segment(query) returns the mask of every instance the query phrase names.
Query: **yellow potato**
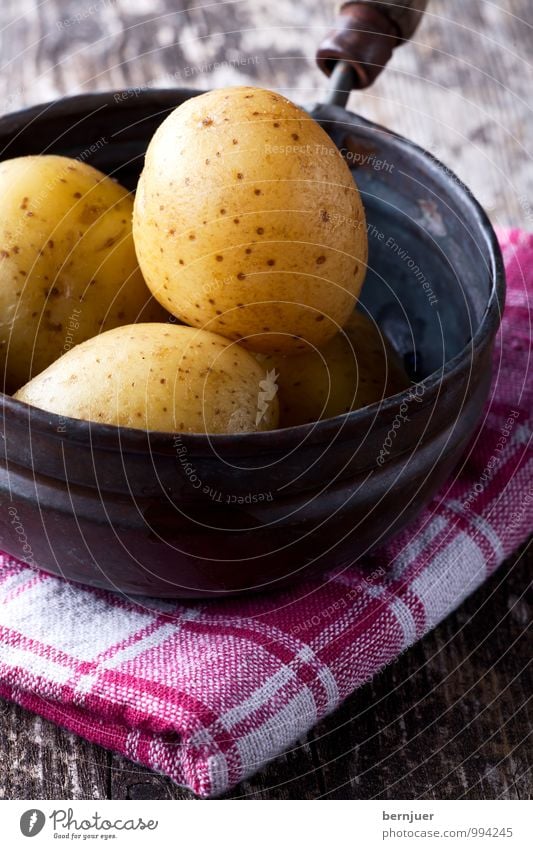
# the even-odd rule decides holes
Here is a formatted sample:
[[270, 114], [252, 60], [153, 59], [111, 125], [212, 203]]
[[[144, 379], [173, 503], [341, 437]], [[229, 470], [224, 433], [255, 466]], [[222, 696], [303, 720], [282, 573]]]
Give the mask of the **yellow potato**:
[[410, 382], [397, 355], [375, 323], [359, 312], [355, 312], [344, 330], [326, 344], [321, 350], [311, 349], [299, 356], [257, 355], [261, 364], [271, 372], [275, 370], [279, 387], [280, 427], [287, 427], [329, 418], [380, 401], [409, 387]]
[[7, 391], [13, 391], [75, 344], [115, 326], [134, 322], [140, 317], [145, 321], [165, 320], [165, 312], [151, 297], [138, 267], [131, 232], [132, 197], [124, 188], [89, 165], [65, 157], [47, 155], [22, 157], [0, 162], [0, 363]]
[[325, 131], [308, 114], [278, 94], [250, 86], [213, 91], [186, 101], [163, 122], [150, 143], [135, 200], [133, 226], [135, 244], [141, 268], [153, 295], [172, 313], [190, 325], [211, 330], [259, 351], [293, 353], [306, 349], [305, 341], [318, 346], [325, 344], [349, 318], [362, 285], [367, 259], [367, 231], [360, 195], [344, 159]]
[[59, 415], [103, 423], [160, 431], [183, 432], [233, 433], [270, 429], [277, 426], [278, 406], [275, 390], [265, 378], [265, 371], [249, 352], [215, 334], [183, 326], [149, 323], [119, 327], [86, 341], [67, 353], [19, 390], [14, 398]]

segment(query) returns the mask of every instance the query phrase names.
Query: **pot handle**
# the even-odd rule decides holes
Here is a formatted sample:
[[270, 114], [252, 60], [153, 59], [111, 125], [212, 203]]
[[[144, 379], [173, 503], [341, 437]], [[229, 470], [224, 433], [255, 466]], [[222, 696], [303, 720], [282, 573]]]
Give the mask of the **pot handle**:
[[411, 37], [415, 31], [429, 0], [391, 0], [384, 2], [377, 0], [352, 0], [342, 5], [333, 30], [329, 32], [318, 48], [316, 58], [319, 67], [328, 77], [332, 74], [336, 65], [344, 65], [343, 70], [337, 69], [336, 80], [351, 88], [365, 88], [373, 82], [391, 57], [394, 48]]

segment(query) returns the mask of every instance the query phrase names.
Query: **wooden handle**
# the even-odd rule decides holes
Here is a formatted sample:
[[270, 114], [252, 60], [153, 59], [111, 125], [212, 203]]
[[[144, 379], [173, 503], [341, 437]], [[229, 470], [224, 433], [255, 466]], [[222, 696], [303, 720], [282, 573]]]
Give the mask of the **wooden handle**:
[[338, 61], [347, 62], [355, 69], [354, 79], [356, 88], [364, 88], [372, 83], [389, 60], [395, 47], [411, 37], [418, 25], [429, 0], [391, 0], [384, 2], [377, 0], [354, 0], [342, 6], [334, 28], [326, 37], [319, 47], [316, 58], [319, 68], [329, 77]]

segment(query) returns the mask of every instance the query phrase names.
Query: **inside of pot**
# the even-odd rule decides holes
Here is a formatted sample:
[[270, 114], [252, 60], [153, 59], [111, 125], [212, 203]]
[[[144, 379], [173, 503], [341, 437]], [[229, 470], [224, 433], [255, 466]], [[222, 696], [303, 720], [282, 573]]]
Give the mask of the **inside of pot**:
[[[402, 139], [338, 107], [323, 106], [313, 113], [341, 150], [356, 179], [366, 210], [369, 245], [368, 271], [359, 308], [373, 317], [398, 351], [411, 378], [418, 380], [442, 369], [443, 365], [469, 344], [487, 308], [493, 285], [493, 272], [487, 251], [485, 234], [468, 201], [468, 193], [450, 170], [436, 163], [432, 157]], [[169, 112], [197, 91], [179, 90], [133, 90], [122, 92], [74, 97], [52, 105], [36, 107], [4, 119], [0, 131], [3, 158], [35, 153], [56, 153], [79, 158], [112, 175], [131, 190], [135, 189], [148, 141]], [[345, 227], [357, 226], [357, 222], [346, 222]]]

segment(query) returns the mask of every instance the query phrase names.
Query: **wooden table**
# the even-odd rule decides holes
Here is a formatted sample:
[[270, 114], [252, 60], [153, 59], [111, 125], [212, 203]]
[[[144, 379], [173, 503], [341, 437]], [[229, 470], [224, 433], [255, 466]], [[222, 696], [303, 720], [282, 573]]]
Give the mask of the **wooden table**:
[[[529, 623], [532, 599], [527, 597], [533, 555], [524, 548], [443, 624], [351, 698], [297, 746], [234, 791], [233, 796], [253, 798], [527, 798], [532, 794], [529, 698], [531, 694]], [[313, 62], [314, 49], [331, 22], [335, 4], [329, 0], [282, 0], [269, 4], [240, 0], [202, 6], [195, 0], [3, 0], [0, 8], [1, 52], [0, 102], [6, 111], [66, 94], [131, 86], [187, 85], [202, 88], [247, 82], [277, 88], [301, 103], [318, 101], [326, 86]], [[532, 76], [527, 61], [531, 56], [530, 0], [433, 1], [413, 44], [398, 50], [391, 65], [368, 93], [352, 95], [349, 107], [420, 142], [452, 167], [482, 201], [496, 224], [533, 227], [532, 113], [530, 103]], [[0, 795], [5, 798], [126, 799], [190, 798], [189, 794], [162, 777], [88, 743], [12, 705], [0, 703]]]

